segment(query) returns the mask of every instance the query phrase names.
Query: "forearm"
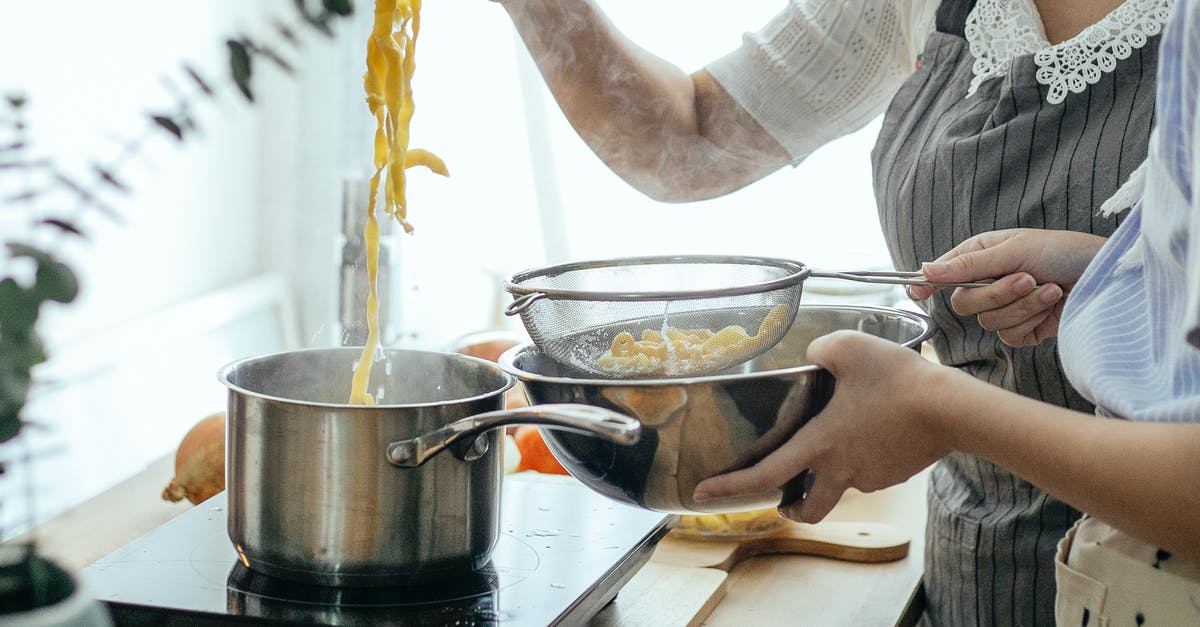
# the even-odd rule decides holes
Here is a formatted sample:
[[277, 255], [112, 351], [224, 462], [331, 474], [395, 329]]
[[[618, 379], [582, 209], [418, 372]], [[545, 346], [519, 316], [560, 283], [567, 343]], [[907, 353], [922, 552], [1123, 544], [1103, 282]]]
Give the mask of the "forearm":
[[704, 72], [693, 77], [623, 37], [591, 0], [505, 0], [504, 6], [567, 119], [598, 156], [619, 175], [647, 195], [666, 201], [696, 200], [721, 195], [756, 180], [790, 160], [786, 152], [765, 134]]
[[930, 417], [952, 448], [995, 462], [1066, 502], [1135, 536], [1200, 562], [1200, 458], [1200, 424], [1137, 423], [1082, 414], [1006, 392], [956, 371], [939, 375], [960, 378], [956, 388], [946, 385], [929, 389], [959, 389], [962, 393], [925, 398]]

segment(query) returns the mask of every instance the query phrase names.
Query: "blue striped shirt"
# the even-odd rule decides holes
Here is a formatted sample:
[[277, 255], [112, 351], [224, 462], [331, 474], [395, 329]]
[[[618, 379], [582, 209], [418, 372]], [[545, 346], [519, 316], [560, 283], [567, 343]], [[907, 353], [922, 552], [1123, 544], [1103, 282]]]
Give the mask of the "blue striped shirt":
[[1060, 326], [1060, 350], [1064, 369], [1073, 385], [1098, 407], [1098, 411], [1132, 420], [1168, 422], [1200, 422], [1200, 235], [1200, 208], [1195, 190], [1200, 181], [1200, 151], [1194, 141], [1198, 129], [1197, 102], [1200, 97], [1200, 2], [1192, 0], [1178, 4], [1161, 42], [1155, 130], [1152, 135], [1145, 173], [1145, 188], [1140, 201], [1095, 258], [1070, 294]]

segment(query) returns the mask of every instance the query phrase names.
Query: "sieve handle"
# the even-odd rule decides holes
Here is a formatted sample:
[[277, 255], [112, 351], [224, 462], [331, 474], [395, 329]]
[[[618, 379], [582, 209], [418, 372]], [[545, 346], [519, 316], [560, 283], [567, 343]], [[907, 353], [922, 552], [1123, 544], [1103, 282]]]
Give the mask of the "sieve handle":
[[983, 287], [991, 284], [986, 282], [940, 282], [925, 280], [922, 271], [862, 271], [840, 272], [822, 272], [814, 271], [808, 276], [822, 278], [833, 278], [867, 283], [906, 285], [919, 285], [949, 287]]
[[539, 292], [534, 292], [517, 297], [513, 302], [508, 305], [504, 311], [505, 315], [510, 316], [521, 314], [525, 312], [536, 301], [546, 297], [546, 294]]

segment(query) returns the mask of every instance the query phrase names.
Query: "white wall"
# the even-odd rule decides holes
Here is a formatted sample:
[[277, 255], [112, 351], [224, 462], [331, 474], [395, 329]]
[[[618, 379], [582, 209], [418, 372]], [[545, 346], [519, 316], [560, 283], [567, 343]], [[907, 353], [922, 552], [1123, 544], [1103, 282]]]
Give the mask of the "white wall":
[[[40, 324], [52, 361], [37, 372], [39, 382], [25, 417], [42, 425], [0, 449], [0, 460], [33, 456], [34, 520], [45, 519], [123, 479], [174, 448], [187, 429], [204, 414], [223, 407], [223, 395], [214, 375], [219, 364], [244, 350], [278, 347], [269, 325], [234, 340], [211, 332], [247, 299], [211, 301], [212, 306], [154, 318], [161, 312], [269, 270], [267, 227], [258, 200], [270, 150], [260, 138], [276, 117], [288, 115], [288, 106], [265, 101], [252, 108], [231, 90], [224, 36], [266, 31], [270, 15], [291, 15], [290, 3], [282, 0], [247, 3], [226, 0], [189, 3], [136, 0], [25, 2], [2, 0], [0, 12], [0, 94], [23, 93], [29, 98], [30, 158], [49, 158], [82, 181], [92, 181], [92, 163], [112, 165], [128, 142], [142, 139], [144, 148], [114, 171], [133, 190], [128, 195], [100, 186], [93, 187], [120, 215], [120, 224], [87, 210], [78, 219], [89, 235], [86, 242], [39, 240], [75, 263], [83, 289], [78, 302], [50, 310]], [[174, 89], [195, 90], [179, 68], [185, 59], [222, 92], [214, 101], [198, 100], [194, 112], [202, 131], [183, 145], [149, 124], [147, 113], [172, 109]], [[0, 535], [18, 531], [26, 513], [17, 504], [30, 464], [17, 464], [0, 480]], [[28, 233], [29, 207], [4, 203], [3, 239]], [[74, 217], [78, 203], [58, 192], [43, 199], [37, 207], [52, 216]], [[25, 189], [25, 181], [0, 176], [0, 198]], [[14, 268], [3, 254], [0, 259], [4, 272]], [[269, 79], [273, 70], [261, 66], [257, 73]], [[43, 176], [32, 176], [34, 187], [46, 184]]]
[[[34, 155], [49, 156], [74, 173], [86, 173], [92, 161], [113, 159], [123, 141], [146, 132], [146, 111], [172, 103], [164, 77], [186, 87], [178, 65], [185, 58], [224, 87], [216, 102], [201, 102], [196, 112], [204, 132], [181, 147], [154, 130], [144, 154], [119, 171], [135, 192], [105, 198], [122, 212], [124, 225], [88, 216], [89, 242], [63, 250], [82, 272], [81, 301], [51, 313], [43, 324], [53, 355], [155, 313], [251, 277], [279, 272], [297, 302], [302, 344], [316, 347], [339, 342], [336, 310], [341, 181], [369, 174], [372, 124], [360, 91], [371, 2], [358, 0], [358, 15], [329, 42], [304, 31], [304, 50], [289, 55], [304, 71], [291, 78], [260, 62], [254, 79], [260, 102], [251, 108], [233, 93], [225, 76], [225, 35], [269, 33], [270, 17], [294, 14], [289, 0], [176, 2], [157, 0], [0, 2], [0, 94], [19, 90], [29, 95]], [[399, 258], [391, 315], [404, 329], [400, 344], [441, 348], [458, 335], [492, 325], [498, 277], [551, 261], [673, 252], [741, 253], [791, 257], [822, 267], [886, 264], [871, 192], [868, 157], [875, 127], [829, 145], [796, 169], [787, 169], [725, 199], [671, 206], [647, 200], [607, 171], [571, 130], [543, 87], [501, 7], [482, 0], [426, 1], [418, 53], [412, 145], [432, 150], [447, 160], [449, 180], [416, 170], [410, 178], [410, 216], [416, 235], [393, 237]], [[690, 72], [738, 45], [743, 32], [757, 28], [783, 5], [783, 0], [744, 0], [735, 5], [715, 0], [606, 0], [601, 4], [633, 39]], [[122, 461], [111, 469], [93, 468], [71, 498], [102, 489], [136, 469], [138, 463], [170, 451], [198, 414], [177, 402], [132, 396], [118, 401], [162, 408], [161, 412], [43, 418], [69, 446], [93, 446]], [[179, 374], [198, 387], [215, 385], [192, 364]], [[196, 337], [159, 343], [164, 355], [177, 354]], [[23, 225], [5, 210], [0, 223], [6, 234]], [[47, 476], [47, 484], [70, 482], [70, 476]], [[96, 428], [107, 420], [125, 420], [119, 427]], [[668, 227], [679, 236], [667, 240], [658, 235]], [[104, 467], [103, 456], [86, 458]], [[156, 419], [155, 429], [138, 427]]]
[[[171, 92], [163, 86], [167, 77], [181, 88], [190, 87], [177, 69], [184, 58], [213, 76], [224, 72], [224, 45], [217, 33], [235, 32], [259, 16], [260, 6], [246, 7], [238, 3], [168, 3], [151, 0], [121, 0], [96, 3], [79, 0], [63, 3], [5, 1], [0, 8], [0, 90], [28, 94], [32, 139], [31, 156], [53, 158], [61, 167], [88, 181], [92, 162], [112, 163], [126, 141], [147, 136], [146, 149], [119, 170], [119, 176], [135, 191], [128, 196], [104, 190], [105, 201], [120, 211], [124, 224], [117, 225], [90, 212], [84, 221], [91, 243], [65, 249], [82, 272], [84, 292], [68, 315], [56, 316], [44, 327], [53, 343], [83, 336], [253, 274], [260, 264], [258, 219], [253, 201], [257, 169], [256, 112], [228, 94], [195, 110], [204, 132], [181, 150], [167, 134], [148, 129], [146, 113], [171, 106]], [[77, 204], [62, 195], [48, 201], [46, 207], [71, 214]]]

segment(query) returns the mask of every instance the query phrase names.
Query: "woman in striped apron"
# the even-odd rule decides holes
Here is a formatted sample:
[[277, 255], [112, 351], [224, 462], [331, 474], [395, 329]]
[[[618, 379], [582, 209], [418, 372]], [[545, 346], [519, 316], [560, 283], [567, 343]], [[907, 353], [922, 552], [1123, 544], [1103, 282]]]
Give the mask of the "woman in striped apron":
[[[1097, 0], [1090, 2], [1011, 0], [949, 0], [789, 0], [784, 11], [759, 32], [747, 35], [742, 47], [690, 76], [639, 49], [617, 32], [592, 0], [501, 0], [567, 118], [598, 155], [622, 177], [652, 197], [670, 201], [695, 200], [727, 193], [804, 158], [828, 141], [860, 127], [887, 110], [873, 158], [876, 196], [884, 232], [897, 268], [914, 269], [977, 233], [1012, 227], [1068, 229], [1108, 236], [1120, 220], [1096, 217], [1096, 210], [1144, 159], [1152, 119], [1158, 33], [1172, 0]], [[931, 476], [926, 563], [927, 618], [931, 624], [1048, 624], [1053, 621], [1055, 544], [1080, 514], [992, 463], [956, 452], [938, 463]], [[932, 341], [940, 359], [986, 382], [1064, 407], [1090, 412], [1091, 406], [1063, 379], [1054, 344], [1014, 350], [970, 318], [957, 316], [941, 294], [927, 304], [940, 332]]]
[[[1043, 66], [1035, 54], [1015, 57], [1005, 76], [980, 83], [974, 95], [964, 97], [976, 76], [972, 69], [978, 61], [963, 38], [972, 1], [946, 0], [937, 10], [937, 31], [929, 37], [918, 72], [902, 87], [888, 109], [873, 157], [876, 193], [883, 229], [896, 266], [916, 270], [922, 261], [933, 260], [974, 234], [1008, 228], [1068, 229], [1108, 236], [1117, 227], [1118, 218], [1098, 216], [1098, 208], [1144, 159], [1153, 116], [1156, 46], [1148, 45], [1117, 62], [1114, 69], [1082, 92], [1049, 102], [1050, 88], [1037, 80]], [[926, 542], [925, 589], [930, 625], [1050, 625], [1054, 600], [1054, 556], [1056, 544], [1079, 516], [1076, 510], [991, 462], [957, 451], [946, 456], [932, 469]], [[971, 318], [959, 317], [949, 305], [949, 292], [941, 292], [924, 304], [939, 332], [931, 339], [940, 361], [1018, 394], [1079, 411], [1092, 412], [1092, 406], [1064, 379], [1053, 340], [1034, 347], [1013, 348]]]

